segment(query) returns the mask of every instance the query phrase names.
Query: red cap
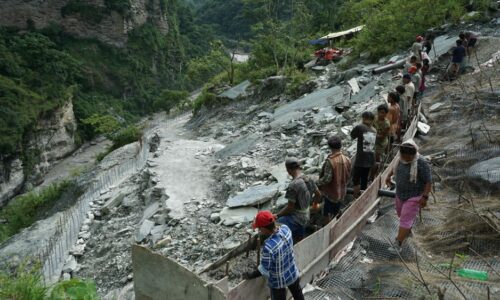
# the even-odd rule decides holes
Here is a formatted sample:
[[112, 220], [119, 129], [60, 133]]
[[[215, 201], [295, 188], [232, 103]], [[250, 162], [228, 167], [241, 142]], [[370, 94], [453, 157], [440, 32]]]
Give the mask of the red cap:
[[423, 37], [421, 36], [417, 36], [416, 39], [417, 42], [419, 42], [423, 41]]
[[416, 73], [417, 71], [417, 67], [415, 66], [411, 66], [408, 70], [409, 73], [412, 74]]
[[258, 212], [255, 218], [253, 223], [253, 227], [254, 229], [257, 228], [265, 227], [269, 225], [275, 221], [274, 215], [269, 211], [262, 211]]

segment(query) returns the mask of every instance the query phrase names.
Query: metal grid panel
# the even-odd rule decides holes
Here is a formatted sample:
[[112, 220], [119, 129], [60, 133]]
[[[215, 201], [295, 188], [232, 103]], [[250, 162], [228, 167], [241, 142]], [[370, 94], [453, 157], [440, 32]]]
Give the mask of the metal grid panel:
[[[398, 255], [387, 252], [390, 245], [388, 239], [392, 240], [396, 234], [399, 226], [398, 219], [394, 211], [385, 207], [384, 213], [375, 223], [367, 225], [357, 239], [351, 251], [336, 264], [332, 266], [328, 275], [315, 284], [322, 290], [316, 290], [307, 294], [305, 299], [360, 299], [367, 296], [394, 298], [412, 299], [426, 294], [425, 289], [413, 279], [411, 274], [400, 261]], [[490, 267], [482, 260], [474, 258], [468, 258], [461, 267], [477, 270], [486, 271], [490, 274], [490, 280], [486, 282], [464, 279], [457, 277], [453, 278], [469, 299], [485, 299], [487, 286], [491, 286], [491, 298], [500, 298], [500, 279], [496, 278]], [[446, 289], [446, 299], [456, 299], [462, 297], [454, 285], [437, 272], [424, 255], [418, 252], [418, 248], [410, 237], [404, 244], [401, 255], [410, 266], [415, 267], [415, 255], [419, 256], [419, 266], [426, 276], [432, 276], [432, 284]], [[427, 214], [423, 216], [423, 224], [432, 226], [443, 222]], [[500, 260], [492, 258], [488, 261], [496, 270], [500, 269]], [[413, 231], [417, 232], [422, 229], [418, 222]], [[443, 267], [442, 272], [448, 273], [447, 269]]]

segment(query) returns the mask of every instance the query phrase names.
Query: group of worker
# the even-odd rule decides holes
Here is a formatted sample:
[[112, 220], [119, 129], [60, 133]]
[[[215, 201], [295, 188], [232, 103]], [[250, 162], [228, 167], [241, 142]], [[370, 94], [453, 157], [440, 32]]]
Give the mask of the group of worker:
[[[322, 213], [324, 226], [340, 214], [345, 204], [347, 185], [352, 175], [355, 197], [367, 187], [370, 176], [376, 163], [377, 148], [384, 152], [387, 142], [379, 139], [386, 138], [389, 121], [385, 118], [388, 110], [386, 105], [380, 105], [377, 110], [377, 119], [372, 112], [363, 112], [362, 122], [351, 130], [351, 137], [357, 140], [357, 150], [353, 167], [350, 159], [342, 153], [342, 140], [335, 135], [328, 138], [328, 145], [331, 151], [324, 163], [320, 173], [319, 180], [315, 181], [302, 173], [300, 160], [296, 158], [287, 158], [284, 166], [292, 178], [285, 195], [289, 204], [276, 214], [266, 211], [260, 211], [255, 218], [253, 225], [265, 239], [261, 252], [261, 258], [258, 270], [245, 274], [248, 280], [262, 275], [268, 279], [268, 284], [271, 290], [271, 300], [286, 299], [287, 287], [295, 300], [304, 299], [301, 289], [298, 269], [293, 255], [293, 245], [305, 237], [311, 207], [316, 207], [322, 201]], [[426, 206], [431, 187], [431, 173], [429, 163], [419, 155], [417, 145], [410, 139], [399, 146], [399, 163], [389, 176], [386, 185], [392, 186], [391, 176], [394, 174], [396, 186], [396, 211], [400, 221], [399, 231], [393, 244], [387, 251], [400, 252], [404, 240], [408, 237], [419, 210]], [[379, 134], [376, 126], [376, 122], [385, 124], [381, 127], [384, 133]]]
[[[376, 115], [368, 110], [361, 115], [361, 123], [354, 127], [350, 134], [351, 138], [357, 140], [357, 149], [354, 162], [342, 152], [342, 139], [334, 135], [328, 138], [330, 153], [323, 164], [318, 180], [314, 180], [302, 173], [300, 160], [296, 158], [287, 158], [285, 162], [286, 171], [292, 178], [285, 195], [289, 203], [276, 214], [266, 211], [260, 211], [255, 218], [253, 225], [265, 239], [261, 251], [261, 259], [257, 270], [244, 274], [248, 280], [263, 275], [268, 281], [272, 300], [286, 299], [287, 287], [295, 300], [304, 299], [301, 288], [299, 272], [294, 258], [293, 245], [304, 238], [310, 217], [310, 209], [319, 207], [322, 202], [322, 224], [326, 225], [334, 218], [340, 215], [344, 207], [348, 183], [352, 180], [354, 198], [358, 197], [380, 170], [383, 158], [394, 142], [401, 142], [402, 131], [409, 125], [409, 121], [417, 112], [418, 98], [425, 88], [425, 77], [430, 67], [430, 59], [428, 54], [433, 44], [430, 40], [417, 37], [416, 42], [412, 47], [412, 54], [403, 72], [403, 82], [392, 92], [388, 93], [387, 104], [382, 104], [377, 107]], [[399, 144], [399, 162], [387, 178], [386, 185], [392, 187], [394, 177], [396, 188], [396, 198], [395, 202], [396, 212], [400, 220], [398, 234], [388, 251], [395, 253], [400, 252], [404, 241], [411, 232], [413, 224], [420, 209], [426, 206], [430, 194], [432, 181], [430, 165], [418, 152], [418, 147], [412, 139]]]
[[[428, 35], [425, 39], [421, 36], [417, 36], [416, 40], [412, 46], [412, 54], [405, 65], [404, 74], [410, 74], [411, 76], [417, 92], [422, 93], [425, 89], [425, 76], [430, 70], [431, 60], [429, 56], [433, 43], [433, 39], [431, 35]], [[447, 79], [451, 80], [457, 77], [464, 69], [466, 61], [466, 57], [470, 58], [473, 53], [474, 53], [478, 38], [473, 32], [461, 32], [458, 37], [455, 43], [456, 45], [450, 50], [451, 60], [446, 70]]]
[[450, 50], [452, 56], [450, 64], [447, 69], [447, 73], [450, 80], [456, 78], [464, 70], [466, 59], [464, 58], [468, 57], [470, 61], [471, 53], [474, 53], [477, 41], [477, 36], [470, 32], [461, 32], [459, 35], [459, 39], [456, 40], [456, 46]]

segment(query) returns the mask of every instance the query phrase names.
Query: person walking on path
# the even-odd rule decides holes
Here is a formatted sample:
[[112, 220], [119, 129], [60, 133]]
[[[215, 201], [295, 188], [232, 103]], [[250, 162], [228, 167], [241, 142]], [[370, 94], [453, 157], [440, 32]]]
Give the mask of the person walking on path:
[[432, 178], [430, 165], [418, 152], [418, 147], [413, 140], [408, 140], [401, 144], [399, 153], [400, 157], [398, 165], [391, 171], [386, 180], [386, 186], [392, 186], [391, 177], [393, 174], [395, 177], [396, 189], [396, 211], [400, 221], [398, 233], [393, 247], [389, 247], [389, 251], [394, 253], [400, 251], [404, 241], [410, 233], [414, 222], [419, 211], [426, 206], [431, 190]]
[[413, 117], [413, 112], [415, 104], [414, 99], [415, 90], [415, 86], [412, 82], [412, 78], [411, 75], [407, 74], [403, 76], [403, 82], [405, 90], [405, 94], [402, 101], [406, 101], [405, 106], [407, 110], [408, 114], [406, 115], [406, 119], [409, 124], [409, 120]]
[[408, 117], [408, 113], [409, 107], [407, 103], [405, 87], [402, 85], [400, 85], [396, 87], [396, 91], [400, 99], [399, 105], [400, 107], [400, 121], [399, 136], [401, 136], [401, 133], [402, 129], [406, 129]]
[[382, 104], [377, 107], [377, 117], [375, 121], [374, 126], [377, 131], [376, 139], [375, 144], [375, 149], [376, 169], [374, 173], [375, 177], [378, 173], [378, 171], [382, 168], [381, 163], [382, 165], [382, 158], [386, 153], [389, 145], [390, 127], [391, 129], [390, 123], [387, 117], [389, 110], [388, 106], [386, 104]]
[[417, 62], [421, 62], [422, 60], [422, 51], [423, 47], [422, 43], [423, 41], [423, 37], [421, 36], [417, 36], [415, 41], [412, 46], [412, 51], [413, 55], [417, 57]]
[[260, 211], [256, 216], [253, 225], [254, 229], [258, 228], [261, 235], [267, 237], [264, 242], [261, 251], [260, 263], [256, 271], [244, 274], [246, 279], [251, 279], [263, 275], [267, 280], [271, 295], [271, 300], [286, 300], [287, 288], [290, 290], [294, 300], [305, 300], [300, 283], [299, 271], [295, 260], [292, 236], [292, 232], [288, 226], [283, 224], [281, 225], [276, 224], [274, 215], [269, 211]]
[[456, 42], [456, 47], [455, 47], [451, 50], [452, 56], [451, 62], [449, 67], [447, 71], [451, 76], [451, 80], [457, 77], [461, 71], [461, 68], [464, 61], [465, 56], [467, 55], [465, 47], [463, 45], [463, 41], [459, 39]]
[[318, 200], [320, 196], [320, 193], [314, 181], [302, 174], [300, 163], [297, 158], [287, 158], [285, 164], [288, 173], [293, 178], [288, 187], [285, 196], [288, 201], [288, 205], [279, 212], [276, 216], [280, 224], [284, 224], [288, 226], [292, 232], [294, 242], [296, 243], [303, 239], [305, 234], [305, 228], [309, 220], [309, 209], [311, 205], [313, 196]]
[[331, 153], [323, 164], [318, 183], [318, 186], [323, 196], [324, 201], [323, 212], [323, 224], [325, 225], [329, 223], [334, 217], [338, 215], [343, 207], [347, 184], [350, 176], [351, 168], [351, 162], [349, 158], [343, 154], [341, 150], [342, 146], [342, 140], [337, 136], [332, 136], [328, 139], [328, 143]]
[[467, 40], [468, 41], [466, 50], [469, 57], [470, 60], [470, 58], [472, 53], [474, 53], [477, 41], [477, 36], [471, 32], [466, 32], [465, 35], [465, 37]]
[[352, 176], [353, 188], [354, 192], [353, 195], [355, 199], [361, 194], [361, 190], [366, 190], [368, 183], [370, 172], [375, 165], [375, 150], [376, 130], [373, 126], [373, 124], [375, 117], [372, 112], [367, 111], [362, 113], [362, 123], [354, 127], [350, 134], [352, 139], [357, 139], [357, 146], [355, 159]]
[[387, 119], [389, 120], [390, 124], [390, 143], [392, 144], [395, 140], [399, 140], [399, 136], [400, 116], [400, 108], [399, 103], [400, 99], [398, 94], [394, 92], [390, 92], [388, 96], [388, 101], [390, 105], [389, 108], [389, 112], [387, 115]]

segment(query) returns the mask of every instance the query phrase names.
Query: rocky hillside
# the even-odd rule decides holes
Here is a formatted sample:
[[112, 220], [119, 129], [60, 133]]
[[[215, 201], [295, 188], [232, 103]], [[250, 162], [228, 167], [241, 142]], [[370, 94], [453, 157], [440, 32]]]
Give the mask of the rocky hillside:
[[169, 26], [167, 19], [165, 0], [139, 0], [135, 1], [125, 0], [91, 0], [87, 1], [77, 0], [49, 0], [43, 1], [33, 0], [29, 1], [19, 0], [4, 0], [0, 12], [0, 26], [11, 26], [23, 29], [41, 29], [53, 24], [59, 24], [64, 31], [78, 38], [94, 38], [106, 43], [122, 47], [126, 44], [129, 32], [149, 21], [157, 27], [163, 34], [167, 33]]

